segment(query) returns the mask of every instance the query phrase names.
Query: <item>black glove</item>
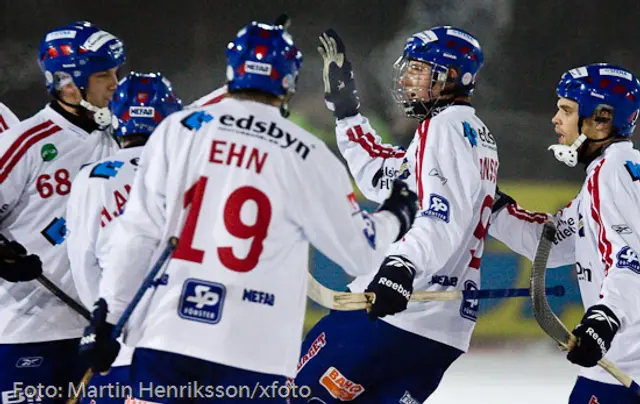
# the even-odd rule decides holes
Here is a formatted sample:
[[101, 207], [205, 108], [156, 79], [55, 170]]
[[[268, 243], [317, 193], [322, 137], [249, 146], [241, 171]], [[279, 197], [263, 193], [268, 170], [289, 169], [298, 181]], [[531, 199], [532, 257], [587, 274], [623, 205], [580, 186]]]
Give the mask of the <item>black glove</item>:
[[388, 211], [394, 214], [398, 219], [400, 223], [400, 231], [395, 241], [397, 241], [401, 239], [411, 227], [415, 219], [419, 206], [417, 194], [410, 190], [405, 182], [396, 178], [393, 183], [390, 195], [376, 211]]
[[377, 273], [365, 291], [375, 293], [375, 298], [374, 302], [368, 310], [370, 320], [397, 313], [406, 309], [408, 302], [413, 291], [413, 282], [416, 272], [414, 264], [404, 257], [396, 255], [386, 257]]
[[325, 100], [328, 108], [332, 111], [337, 119], [342, 119], [348, 117], [354, 116], [359, 113], [359, 108], [360, 104], [355, 85], [355, 81], [351, 64], [346, 57], [346, 50], [343, 41], [333, 29], [328, 29], [322, 33], [319, 38], [321, 45], [318, 50], [324, 60], [323, 76], [325, 96]]
[[0, 234], [0, 277], [10, 282], [17, 282], [30, 281], [35, 279], [42, 274], [42, 263], [38, 256], [33, 254], [27, 255], [27, 251], [21, 244], [16, 241], [10, 241]]
[[112, 335], [114, 326], [106, 322], [106, 318], [108, 311], [107, 302], [101, 298], [95, 303], [90, 324], [84, 329], [84, 334], [80, 341], [79, 352], [81, 363], [86, 363], [95, 372], [108, 372], [112, 364], [115, 360], [120, 350], [120, 344]]
[[600, 359], [605, 356], [620, 325], [620, 322], [613, 312], [605, 305], [599, 304], [589, 308], [583, 317], [580, 323], [576, 326], [572, 332], [577, 338], [577, 344], [567, 355], [567, 359], [571, 362], [584, 367], [594, 367]]
[[506, 205], [511, 204], [516, 204], [516, 202], [513, 198], [506, 194], [500, 191], [498, 187], [496, 187], [494, 202], [492, 208], [492, 214], [496, 213], [503, 209]]

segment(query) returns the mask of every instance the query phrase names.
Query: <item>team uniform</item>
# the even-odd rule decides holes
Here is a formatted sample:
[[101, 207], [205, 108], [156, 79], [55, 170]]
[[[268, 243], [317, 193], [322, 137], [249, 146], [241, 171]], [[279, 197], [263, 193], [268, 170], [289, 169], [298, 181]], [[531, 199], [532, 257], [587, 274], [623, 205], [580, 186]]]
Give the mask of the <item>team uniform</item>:
[[[305, 304], [309, 241], [352, 274], [366, 273], [382, 260], [384, 250], [398, 235], [397, 219], [385, 211], [370, 216], [359, 211], [345, 170], [322, 142], [280, 116], [278, 108], [254, 102], [226, 99], [214, 105], [192, 112], [176, 113], [165, 120], [154, 133], [143, 152], [141, 163], [125, 212], [115, 224], [110, 239], [100, 291], [110, 307], [107, 322], [116, 323], [150, 264], [170, 235], [179, 234], [181, 242], [167, 266], [165, 284], [156, 287], [143, 314], [131, 318], [125, 343], [136, 346], [132, 368], [133, 381], [175, 381], [167, 370], [152, 366], [153, 350], [157, 362], [166, 361], [167, 353], [173, 353], [178, 363], [180, 357], [189, 357], [265, 375], [276, 375], [266, 380], [282, 380], [295, 375]], [[198, 368], [192, 368], [191, 377], [220, 384], [220, 380], [198, 377]], [[137, 358], [143, 358], [144, 372], [137, 373]]]
[[[175, 94], [168, 79], [158, 73], [145, 74], [132, 72], [120, 82], [110, 105], [112, 114], [117, 119], [112, 136], [119, 140], [123, 148], [113, 155], [85, 167], [75, 178], [67, 207], [67, 243], [74, 247], [69, 249], [69, 258], [74, 282], [84, 306], [91, 307], [98, 297], [100, 281], [103, 273], [107, 244], [112, 235], [113, 223], [123, 212], [138, 168], [140, 156], [146, 140], [161, 121], [171, 113], [182, 109], [182, 102]], [[129, 372], [133, 348], [122, 345], [108, 375], [95, 374], [89, 385], [98, 391], [110, 392], [109, 386], [129, 385]], [[103, 394], [97, 398], [89, 396], [82, 399], [90, 404], [123, 402], [122, 393], [111, 390], [111, 394]]]
[[[139, 286], [171, 236], [179, 236], [179, 244], [126, 324], [124, 341], [135, 348], [130, 372], [136, 400], [172, 402], [183, 400], [254, 401], [282, 401], [291, 394], [285, 380], [295, 375], [305, 310], [310, 242], [351, 274], [364, 274], [382, 260], [385, 249], [409, 230], [417, 209], [417, 196], [399, 180], [376, 214], [362, 212], [355, 199], [347, 172], [323, 142], [283, 117], [279, 104], [291, 97], [303, 58], [284, 27], [254, 22], [239, 31], [226, 50], [229, 91], [237, 94], [205, 107], [176, 112], [160, 123], [143, 150], [139, 168], [124, 213], [113, 224], [114, 228], [108, 241], [98, 301], [80, 347], [97, 371], [109, 369], [117, 349], [112, 332]], [[158, 397], [145, 385], [193, 386], [194, 381], [204, 388]]]
[[[480, 264], [495, 191], [498, 166], [497, 143], [468, 102], [450, 102], [435, 112], [426, 112], [407, 150], [383, 144], [366, 118], [359, 114], [340, 116], [337, 102], [335, 107], [337, 144], [359, 188], [367, 199], [380, 201], [394, 178], [402, 178], [418, 195], [421, 207], [411, 230], [387, 251], [388, 257], [399, 257], [415, 266], [413, 290], [443, 291], [448, 290], [476, 290], [480, 288]], [[370, 322], [366, 312], [332, 312], [317, 323], [305, 338], [295, 384], [311, 386], [315, 398], [326, 403], [343, 401], [416, 403], [424, 401], [436, 388], [448, 366], [467, 350], [478, 312], [478, 301], [408, 303], [406, 309]], [[439, 47], [454, 43], [467, 51], [449, 50], [461, 60], [474, 48], [475, 60], [481, 63], [481, 52], [475, 39], [461, 30], [439, 27], [415, 35], [406, 42], [404, 57], [433, 63], [432, 50], [441, 55]], [[376, 285], [381, 271], [357, 277], [348, 287], [351, 292], [362, 292]], [[349, 82], [337, 87], [349, 88]], [[476, 65], [465, 69], [480, 69]], [[353, 76], [346, 71], [343, 76]]]
[[[73, 279], [82, 303], [88, 307], [92, 306], [99, 294], [99, 285], [103, 270], [107, 243], [112, 234], [113, 223], [124, 209], [138, 165], [142, 147], [135, 147], [118, 150], [115, 154], [83, 168], [73, 181], [73, 187], [67, 206], [67, 242], [70, 247], [68, 253]], [[92, 381], [93, 386], [119, 383], [126, 385], [129, 379], [129, 367], [134, 349], [123, 344], [109, 375], [95, 375]], [[101, 397], [100, 402], [122, 402], [123, 397]]]
[[[58, 386], [59, 397], [33, 397], [36, 401], [43, 402], [65, 400], [69, 383], [78, 380], [85, 368], [77, 356], [77, 345], [87, 321], [36, 281], [40, 272], [72, 298], [78, 298], [69, 269], [66, 238], [66, 207], [73, 180], [83, 165], [113, 154], [119, 147], [103, 123], [111, 121], [108, 109], [97, 107], [83, 98], [77, 106], [61, 100], [60, 89], [73, 82], [80, 91], [88, 89], [90, 75], [99, 72], [115, 73], [115, 69], [126, 59], [122, 42], [108, 32], [103, 31], [85, 20], [54, 29], [46, 34], [40, 44], [37, 59], [53, 101], [32, 117], [12, 127], [0, 135], [0, 231], [17, 248], [11, 258], [11, 249], [2, 249], [0, 274], [0, 387], [4, 401], [26, 400], [24, 393], [27, 386]], [[63, 103], [79, 113], [74, 115], [61, 107]]]
[[[336, 129], [338, 145], [359, 188], [368, 199], [380, 201], [395, 177], [402, 177], [417, 192], [422, 207], [412, 228], [401, 241], [392, 245], [387, 253], [409, 257], [419, 270], [414, 282], [414, 290], [440, 291], [453, 289], [476, 290], [480, 288], [480, 265], [487, 225], [493, 201], [498, 164], [497, 147], [491, 134], [470, 105], [454, 105], [421, 124], [406, 152], [380, 143], [380, 139], [364, 117], [358, 116], [338, 121]], [[333, 312], [318, 323], [305, 339], [302, 352], [310, 350], [318, 337], [324, 333], [327, 343], [310, 361], [302, 363], [295, 383], [314, 386], [315, 396], [328, 400], [357, 397], [365, 392], [371, 397], [399, 400], [406, 392], [422, 401], [436, 386], [448, 365], [467, 349], [477, 317], [478, 301], [448, 301], [444, 302], [410, 303], [407, 310], [372, 324], [363, 313]], [[351, 292], [363, 292], [373, 277], [373, 273], [355, 279], [349, 286]], [[384, 350], [385, 345], [395, 343], [416, 353], [409, 359]], [[331, 376], [332, 369], [337, 374], [361, 388], [350, 391], [340, 387]], [[392, 369], [397, 380], [392, 387], [383, 382]], [[440, 373], [436, 378], [428, 372]], [[441, 360], [434, 360], [435, 351]], [[376, 391], [378, 385], [384, 390]], [[435, 384], [426, 382], [430, 378]], [[366, 368], [371, 372], [359, 371]]]
[[[606, 357], [635, 380], [640, 380], [640, 296], [640, 262], [635, 252], [640, 250], [640, 238], [637, 233], [640, 216], [631, 206], [636, 206], [640, 201], [640, 188], [637, 183], [640, 179], [640, 154], [628, 140], [610, 145], [602, 155], [588, 165], [586, 179], [578, 196], [552, 217], [558, 225], [558, 233], [549, 257], [548, 268], [575, 264], [583, 304], [586, 309], [596, 304], [604, 304], [612, 309], [622, 324]], [[544, 222], [552, 215], [527, 211], [514, 204], [509, 204], [492, 218], [489, 234], [503, 242], [514, 251], [533, 260]], [[620, 384], [603, 369], [597, 366], [590, 368], [581, 367], [579, 374], [583, 378], [609, 384]]]
[[[584, 340], [568, 354], [568, 359], [577, 364], [586, 359], [576, 356], [580, 345], [587, 346], [588, 338], [594, 338], [593, 349], [597, 354], [590, 362], [581, 366], [578, 379], [569, 400], [570, 404], [587, 403], [636, 403], [637, 397], [599, 366], [593, 366], [602, 353], [635, 381], [640, 380], [640, 264], [636, 251], [640, 251], [640, 216], [635, 208], [640, 201], [640, 153], [626, 137], [632, 135], [640, 106], [636, 100], [640, 92], [640, 83], [626, 70], [611, 65], [597, 64], [573, 69], [564, 74], [558, 86], [558, 96], [578, 102], [580, 119], [589, 118], [603, 104], [613, 109], [613, 127], [619, 137], [593, 157], [586, 167], [586, 178], [579, 193], [569, 204], [554, 215], [524, 210], [512, 200], [492, 215], [489, 234], [503, 242], [514, 251], [533, 260], [545, 221], [552, 220], [557, 224], [557, 232], [547, 266], [552, 268], [567, 265], [575, 265], [582, 300], [586, 313], [581, 322], [572, 332]], [[551, 145], [557, 159], [570, 166], [575, 166], [578, 161], [577, 146], [588, 138], [581, 133], [573, 145]]]
[[[65, 239], [65, 212], [72, 181], [84, 163], [94, 161], [113, 153], [120, 148], [107, 132], [97, 129], [89, 131], [73, 123], [75, 119], [53, 102], [30, 118], [16, 125], [0, 136], [0, 206], [0, 231], [9, 238], [19, 240], [30, 253], [37, 254], [43, 262], [43, 274], [73, 298], [77, 298], [69, 268]], [[13, 382], [55, 384], [54, 373], [66, 383], [64, 370], [72, 364], [77, 342], [87, 321], [50, 292], [36, 282], [11, 283], [0, 279], [0, 365], [0, 390], [13, 391]], [[20, 361], [40, 357], [38, 366], [16, 366]]]
[[20, 122], [16, 115], [4, 104], [0, 102], [0, 133], [1, 133], [7, 130], [12, 126]]

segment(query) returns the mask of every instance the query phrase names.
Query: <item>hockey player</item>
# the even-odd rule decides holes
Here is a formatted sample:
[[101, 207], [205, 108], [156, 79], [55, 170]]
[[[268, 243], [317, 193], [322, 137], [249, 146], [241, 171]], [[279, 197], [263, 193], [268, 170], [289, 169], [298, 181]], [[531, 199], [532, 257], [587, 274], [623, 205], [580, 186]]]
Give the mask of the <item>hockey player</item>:
[[[323, 33], [319, 50], [325, 61], [324, 79], [326, 100], [336, 119], [337, 143], [359, 188], [368, 199], [380, 201], [394, 178], [405, 178], [411, 189], [416, 189], [421, 207], [413, 227], [400, 242], [394, 244], [377, 272], [356, 278], [348, 287], [352, 292], [373, 291], [377, 297], [367, 316], [381, 320], [369, 321], [365, 312], [332, 312], [318, 323], [306, 336], [302, 350], [303, 354], [314, 351], [314, 355], [304, 355], [298, 366], [297, 385], [310, 385], [316, 398], [327, 403], [358, 399], [364, 402], [422, 402], [437, 388], [445, 369], [467, 349], [477, 316], [478, 301], [407, 303], [413, 290], [474, 290], [480, 287], [480, 265], [495, 188], [498, 161], [496, 141], [470, 103], [478, 72], [483, 64], [483, 54], [476, 38], [461, 29], [445, 26], [417, 33], [407, 40], [403, 54], [395, 64], [394, 92], [406, 115], [421, 122], [407, 150], [382, 144], [366, 118], [361, 115], [351, 66], [346, 57], [344, 44], [335, 32], [330, 30]], [[321, 349], [317, 348], [319, 340], [324, 341]]]
[[581, 164], [586, 168], [586, 179], [577, 197], [554, 216], [523, 210], [509, 197], [501, 192], [494, 209], [489, 233], [529, 259], [533, 259], [544, 221], [553, 219], [558, 225], [558, 232], [547, 267], [555, 267], [575, 264], [582, 298], [586, 313], [573, 331], [579, 342], [567, 355], [568, 360], [582, 367], [569, 400], [570, 404], [587, 403], [635, 403], [635, 396], [595, 363], [605, 355], [635, 380], [640, 380], [640, 265], [636, 251], [640, 251], [640, 217], [637, 212], [640, 195], [640, 155], [629, 139], [635, 129], [640, 107], [640, 82], [629, 70], [606, 64], [594, 64], [573, 69], [564, 73], [557, 87], [557, 112], [552, 120], [559, 143], [550, 147], [558, 160], [571, 167]]
[[[409, 230], [417, 210], [416, 195], [398, 180], [376, 213], [368, 214], [358, 208], [346, 170], [321, 141], [282, 117], [278, 109], [294, 94], [302, 57], [291, 36], [280, 27], [254, 22], [241, 29], [226, 50], [229, 96], [214, 105], [173, 114], [160, 124], [145, 147], [125, 211], [114, 223], [106, 254], [99, 298], [95, 306], [93, 322], [80, 349], [93, 356], [92, 367], [98, 372], [110, 367], [117, 344], [108, 337], [153, 261], [170, 236], [179, 235], [180, 242], [167, 265], [165, 275], [148, 298], [148, 304], [132, 314], [124, 341], [135, 347], [131, 370], [133, 386], [193, 384], [223, 386], [205, 398], [226, 402], [233, 398], [226, 388], [253, 388], [255, 402], [286, 396], [286, 378], [295, 376], [305, 309], [309, 242], [352, 274], [364, 274], [382, 261], [386, 248]], [[176, 397], [155, 397], [149, 389], [138, 388], [136, 398], [149, 401], [176, 402]]]
[[118, 150], [118, 145], [105, 128], [111, 121], [107, 106], [117, 86], [116, 71], [125, 59], [123, 44], [119, 39], [87, 22], [78, 22], [49, 31], [40, 45], [38, 60], [46, 79], [46, 86], [53, 100], [34, 116], [12, 127], [0, 136], [0, 233], [13, 242], [1, 244], [0, 253], [0, 391], [7, 392], [14, 399], [25, 399], [20, 390], [30, 385], [61, 386], [65, 389], [76, 376], [71, 376], [78, 340], [87, 321], [33, 279], [43, 273], [69, 295], [76, 297], [70, 273], [65, 240], [65, 211], [72, 180], [83, 164], [108, 156]]
[[19, 123], [19, 120], [15, 114], [4, 104], [0, 102], [0, 134], [16, 124]]
[[[100, 280], [102, 276], [107, 243], [113, 228], [113, 223], [122, 212], [130, 192], [142, 150], [152, 132], [165, 117], [174, 112], [182, 110], [182, 102], [174, 93], [170, 82], [159, 73], [143, 74], [132, 72], [119, 85], [111, 103], [112, 115], [117, 118], [114, 135], [122, 148], [115, 154], [83, 168], [74, 179], [67, 207], [67, 243], [74, 248], [69, 248], [68, 252], [74, 283], [83, 304], [90, 308], [97, 299]], [[109, 374], [94, 376], [91, 385], [96, 387], [114, 385], [119, 381], [123, 386], [128, 384], [129, 368], [133, 349], [123, 346]], [[126, 397], [102, 397], [98, 402], [121, 401]]]

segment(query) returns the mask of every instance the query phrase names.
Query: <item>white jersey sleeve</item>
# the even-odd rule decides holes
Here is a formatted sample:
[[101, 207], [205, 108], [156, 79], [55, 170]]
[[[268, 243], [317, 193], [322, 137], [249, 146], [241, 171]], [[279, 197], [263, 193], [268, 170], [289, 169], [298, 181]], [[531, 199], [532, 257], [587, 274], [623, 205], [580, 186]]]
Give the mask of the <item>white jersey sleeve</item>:
[[353, 276], [363, 275], [371, 272], [384, 258], [387, 246], [394, 242], [399, 233], [399, 221], [392, 213], [384, 211], [370, 214], [360, 208], [354, 194], [347, 170], [324, 144], [320, 144], [314, 152], [310, 166], [305, 178], [301, 178], [301, 202], [292, 206], [296, 214], [295, 221], [300, 224], [307, 239], [319, 250]]
[[72, 276], [82, 303], [87, 307], [91, 308], [98, 295], [98, 288], [102, 270], [98, 263], [96, 251], [97, 236], [96, 225], [100, 224], [101, 196], [99, 189], [90, 186], [91, 180], [89, 176], [92, 166], [87, 166], [80, 171], [72, 183], [72, 188], [68, 200], [66, 218], [68, 252]]
[[16, 124], [20, 122], [20, 121], [17, 117], [7, 106], [0, 102], [0, 134]]
[[637, 182], [640, 178], [637, 172], [630, 175], [636, 166], [640, 170], [640, 161], [628, 161], [622, 164], [605, 165], [599, 178], [590, 182], [593, 197], [591, 211], [599, 226], [599, 235], [598, 252], [605, 269], [605, 275], [600, 294], [600, 302], [611, 308], [621, 321], [621, 332], [627, 325], [640, 323], [640, 263], [638, 253], [640, 249], [640, 214], [637, 208], [640, 204], [640, 186]]
[[14, 207], [20, 202], [24, 192], [32, 181], [32, 173], [36, 171], [37, 157], [37, 150], [33, 147], [26, 149], [23, 145], [23, 138], [25, 137], [23, 133], [11, 131], [0, 137], [0, 182], [0, 224], [9, 215]]
[[558, 231], [551, 250], [547, 266], [551, 268], [575, 264], [576, 260], [575, 243], [575, 236], [578, 225], [575, 212], [576, 203], [574, 201], [553, 215], [546, 213], [527, 210], [514, 203], [510, 203], [496, 213], [492, 214], [489, 229], [489, 235], [504, 243], [513, 251], [533, 261], [542, 232], [543, 224], [551, 219], [556, 223]]
[[[337, 142], [340, 152], [347, 162], [350, 171], [359, 189], [366, 198], [373, 201], [381, 202], [388, 196], [390, 185], [395, 178], [407, 179], [410, 175], [406, 155], [406, 151], [402, 148], [382, 143], [380, 138], [365, 116], [359, 115], [336, 121], [336, 132]], [[411, 184], [414, 181], [406, 181]]]

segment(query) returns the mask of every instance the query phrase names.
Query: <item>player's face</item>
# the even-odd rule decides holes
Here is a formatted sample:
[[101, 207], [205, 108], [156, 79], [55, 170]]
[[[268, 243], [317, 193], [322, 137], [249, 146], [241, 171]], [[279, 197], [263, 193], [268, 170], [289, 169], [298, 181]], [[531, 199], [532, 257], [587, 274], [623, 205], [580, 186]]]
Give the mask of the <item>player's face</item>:
[[113, 68], [106, 71], [94, 73], [90, 75], [86, 93], [86, 100], [93, 105], [100, 108], [106, 108], [113, 96], [117, 88], [118, 82], [118, 68]]
[[[435, 82], [432, 88], [432, 68], [430, 64], [423, 62], [414, 60], [410, 60], [404, 73], [401, 77], [400, 82], [406, 97], [413, 101], [420, 101], [427, 102], [440, 96], [444, 83], [439, 81]], [[431, 87], [431, 93], [428, 91]]]
[[566, 98], [561, 97], [557, 102], [557, 106], [558, 110], [552, 119], [552, 123], [554, 124], [556, 134], [559, 136], [558, 141], [559, 144], [570, 145], [579, 137], [578, 129], [579, 115], [578, 111], [579, 107], [577, 102]]

